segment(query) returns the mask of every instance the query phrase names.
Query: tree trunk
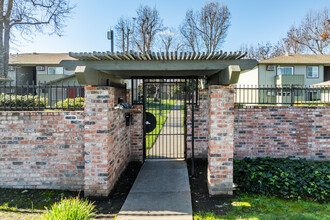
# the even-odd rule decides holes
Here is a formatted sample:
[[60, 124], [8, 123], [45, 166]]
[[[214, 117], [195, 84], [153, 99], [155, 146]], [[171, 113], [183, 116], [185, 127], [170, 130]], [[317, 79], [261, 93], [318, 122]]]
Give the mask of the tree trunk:
[[[0, 28], [4, 29], [2, 31], [4, 32], [2, 36], [4, 36], [4, 38], [2, 42], [1, 41], [3, 48], [3, 50], [1, 54], [3, 57], [4, 58], [0, 61], [3, 62], [3, 72], [2, 72], [4, 77], [7, 78], [8, 74], [9, 53], [9, 49], [10, 33], [11, 26], [10, 25], [10, 21], [12, 10], [13, 4], [13, 0], [8, 0], [7, 5], [7, 10], [5, 16], [2, 17], [2, 25], [4, 25]], [[2, 8], [3, 10], [3, 5]]]
[[[4, 70], [4, 54], [5, 56], [3, 41], [3, 27], [4, 21], [2, 16], [0, 19], [0, 77], [5, 77]], [[0, 14], [3, 15], [4, 11], [3, 12], [4, 1], [2, 0], [0, 0]]]
[[9, 49], [10, 33], [10, 27], [9, 22], [4, 22], [5, 26], [4, 31], [5, 31], [4, 36], [4, 56], [3, 61], [4, 59], [3, 70], [3, 74], [6, 79], [8, 75], [9, 56]]
[[160, 92], [159, 89], [160, 91], [159, 86], [155, 86], [156, 90], [155, 88], [154, 101], [158, 101], [159, 100], [159, 96]]

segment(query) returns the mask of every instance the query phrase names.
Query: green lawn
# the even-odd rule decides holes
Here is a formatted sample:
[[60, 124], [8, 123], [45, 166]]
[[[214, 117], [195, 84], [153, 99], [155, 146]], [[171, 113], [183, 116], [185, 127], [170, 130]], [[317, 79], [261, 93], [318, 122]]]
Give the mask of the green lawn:
[[147, 98], [147, 111], [152, 110], [162, 110], [162, 114], [166, 114], [170, 113], [171, 109], [173, 108], [175, 104], [178, 100], [174, 100], [164, 99], [158, 101], [154, 101], [154, 99], [152, 98]]
[[220, 216], [217, 216], [210, 212], [204, 213], [194, 213], [194, 220], [209, 220], [232, 219], [247, 219], [274, 220], [279, 219], [300, 220], [309, 219], [314, 220], [330, 219], [330, 203], [320, 203], [311, 201], [295, 200], [291, 200], [283, 199], [275, 197], [267, 197], [263, 195], [249, 194], [241, 194], [239, 199], [233, 199], [231, 204], [228, 204], [227, 208], [228, 212], [224, 215]]
[[61, 200], [61, 199], [72, 194], [69, 192], [65, 191], [58, 193], [56, 191], [48, 190], [27, 190], [21, 189], [23, 190], [17, 189], [18, 190], [12, 189], [1, 189], [0, 202], [0, 219], [40, 219], [42, 215], [45, 211], [45, 207], [49, 208], [52, 204]]
[[146, 139], [146, 148], [147, 150], [151, 149], [153, 145], [157, 139], [158, 135], [160, 132], [166, 121], [168, 117], [163, 115], [159, 115], [159, 110], [147, 110], [147, 112], [153, 113], [157, 120], [156, 128], [149, 134], [158, 134], [156, 135], [148, 135]]
[[147, 109], [146, 111], [151, 113], [155, 116], [157, 121], [156, 128], [150, 133], [148, 134], [157, 134], [155, 135], [148, 135], [146, 141], [146, 148], [147, 150], [151, 149], [154, 143], [156, 142], [158, 135], [163, 127], [165, 122], [166, 122], [167, 118], [166, 114], [169, 114], [177, 101], [178, 100], [171, 100], [165, 99], [158, 101], [154, 101], [153, 98], [147, 98]]

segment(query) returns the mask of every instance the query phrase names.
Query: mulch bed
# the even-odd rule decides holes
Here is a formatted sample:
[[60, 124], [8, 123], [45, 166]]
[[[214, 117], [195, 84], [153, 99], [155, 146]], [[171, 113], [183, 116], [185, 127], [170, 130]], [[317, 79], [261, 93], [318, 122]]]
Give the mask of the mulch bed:
[[229, 211], [229, 209], [231, 202], [232, 196], [214, 196], [210, 197], [208, 193], [207, 180], [207, 160], [199, 159], [195, 159], [195, 172], [193, 176], [191, 174], [191, 160], [187, 160], [187, 164], [189, 172], [190, 185], [191, 191], [193, 211], [194, 213], [203, 212], [211, 212], [217, 215], [222, 215]]
[[121, 175], [119, 179], [111, 192], [107, 198], [89, 198], [89, 200], [94, 202], [97, 210], [97, 215], [96, 219], [105, 219], [114, 218], [119, 212], [126, 199], [127, 196], [137, 176], [142, 165], [140, 162], [130, 162], [125, 170]]

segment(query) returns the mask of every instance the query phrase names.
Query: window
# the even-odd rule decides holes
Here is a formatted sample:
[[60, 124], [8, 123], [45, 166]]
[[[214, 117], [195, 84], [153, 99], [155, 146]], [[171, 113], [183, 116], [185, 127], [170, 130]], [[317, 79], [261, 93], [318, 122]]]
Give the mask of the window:
[[318, 91], [308, 91], [307, 94], [307, 101], [316, 101], [320, 100], [320, 92]]
[[317, 66], [308, 66], [307, 69], [307, 77], [310, 78], [318, 78], [319, 76], [319, 67]]
[[277, 75], [293, 75], [293, 67], [277, 67]]
[[290, 97], [291, 97], [291, 93], [289, 92], [277, 92], [277, 96]]
[[64, 70], [63, 67], [48, 67], [48, 74], [54, 75], [55, 74], [64, 74]]

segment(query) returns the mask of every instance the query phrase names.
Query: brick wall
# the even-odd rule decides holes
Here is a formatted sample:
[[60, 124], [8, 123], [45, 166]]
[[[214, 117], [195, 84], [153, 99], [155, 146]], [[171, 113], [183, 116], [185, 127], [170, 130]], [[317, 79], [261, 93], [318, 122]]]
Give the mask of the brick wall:
[[116, 100], [116, 89], [112, 87], [99, 87], [87, 86], [85, 89], [85, 133], [84, 137], [85, 145], [85, 180], [84, 191], [86, 196], [107, 196], [113, 187], [116, 181], [128, 162], [129, 162], [130, 150], [130, 131], [129, 127], [126, 127], [125, 118], [125, 111], [117, 110], [114, 109]]
[[[130, 159], [142, 160], [142, 105], [129, 110], [120, 110], [114, 108], [119, 96], [123, 96], [123, 89], [118, 89], [111, 87], [99, 87], [87, 86], [85, 90], [85, 112], [0, 112], [0, 187], [9, 188], [65, 189], [70, 190], [84, 190], [86, 196], [107, 196]], [[125, 115], [128, 112], [133, 114], [133, 125], [127, 127]]]
[[278, 157], [301, 158], [316, 160], [330, 160], [330, 108], [324, 107], [317, 108], [297, 107], [245, 107], [245, 108], [235, 108], [235, 149], [234, 154], [236, 158], [240, 159], [246, 157]]
[[[194, 154], [196, 158], [207, 158], [208, 148], [208, 109], [209, 105], [208, 100], [208, 91], [209, 90], [205, 89], [199, 91], [199, 97], [198, 106], [195, 107], [194, 112], [194, 122], [195, 126], [194, 133], [194, 141], [195, 139], [194, 146]], [[190, 158], [192, 154], [191, 149], [191, 140], [192, 134], [191, 128], [192, 122], [191, 124], [192, 117], [191, 119], [192, 114], [191, 109], [191, 105], [188, 105], [187, 112], [187, 157]]]
[[[320, 161], [330, 159], [330, 107], [324, 107], [316, 108], [279, 106], [280, 107], [247, 107], [241, 108], [235, 107], [234, 158], [241, 159], [245, 157], [276, 157], [303, 158]], [[208, 107], [207, 90], [201, 90], [199, 104], [195, 110], [195, 157], [200, 158], [207, 158], [208, 142]], [[187, 149], [188, 157], [191, 157], [191, 109], [187, 110], [187, 120], [188, 138]]]
[[57, 189], [74, 190], [82, 190], [84, 183], [84, 152], [83, 148], [84, 120], [83, 112], [0, 112], [0, 187], [7, 188]]
[[143, 122], [142, 124], [143, 116], [143, 106], [141, 105], [135, 105], [137, 106], [133, 106], [133, 108], [131, 111], [132, 115], [133, 123], [130, 127], [130, 133], [131, 155], [131, 159], [134, 160], [143, 162]]

